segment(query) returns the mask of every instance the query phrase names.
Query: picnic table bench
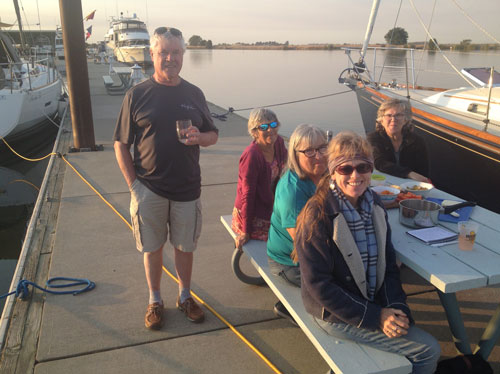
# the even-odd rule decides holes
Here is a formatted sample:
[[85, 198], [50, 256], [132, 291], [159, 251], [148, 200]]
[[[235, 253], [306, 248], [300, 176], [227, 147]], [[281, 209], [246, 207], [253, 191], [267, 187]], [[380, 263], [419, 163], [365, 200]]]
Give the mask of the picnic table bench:
[[[248, 257], [263, 279], [287, 309], [305, 334], [310, 340], [335, 374], [362, 374], [366, 373], [405, 374], [412, 373], [412, 364], [403, 356], [378, 350], [370, 347], [349, 341], [336, 339], [323, 331], [306, 311], [302, 301], [300, 289], [292, 285], [279, 277], [274, 276], [269, 270], [267, 256], [266, 242], [257, 240], [251, 240], [243, 246], [243, 251]], [[221, 221], [233, 238], [237, 236], [231, 228], [231, 215], [221, 216]], [[239, 260], [239, 256], [233, 256], [233, 260]], [[238, 266], [233, 263], [233, 268]]]
[[106, 75], [102, 76], [106, 90], [109, 95], [120, 95], [124, 93], [132, 86], [132, 82], [131, 75], [132, 71], [131, 67], [125, 66], [112, 66], [110, 69], [110, 73], [113, 74], [113, 73], [117, 75], [121, 83], [116, 85], [111, 75]]

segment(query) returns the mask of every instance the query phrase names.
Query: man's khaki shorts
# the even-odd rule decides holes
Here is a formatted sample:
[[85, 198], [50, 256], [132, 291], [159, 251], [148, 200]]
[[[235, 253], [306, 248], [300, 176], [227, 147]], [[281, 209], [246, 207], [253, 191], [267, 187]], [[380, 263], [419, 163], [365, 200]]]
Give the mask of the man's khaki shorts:
[[163, 246], [168, 238], [169, 228], [170, 230], [170, 243], [179, 250], [185, 252], [191, 252], [195, 251], [201, 231], [202, 223], [201, 202], [199, 198], [193, 201], [183, 202], [173, 201], [158, 195], [151, 191], [137, 179], [132, 184], [130, 188], [131, 196], [130, 211], [135, 240], [137, 249], [141, 252], [152, 252], [157, 250]]

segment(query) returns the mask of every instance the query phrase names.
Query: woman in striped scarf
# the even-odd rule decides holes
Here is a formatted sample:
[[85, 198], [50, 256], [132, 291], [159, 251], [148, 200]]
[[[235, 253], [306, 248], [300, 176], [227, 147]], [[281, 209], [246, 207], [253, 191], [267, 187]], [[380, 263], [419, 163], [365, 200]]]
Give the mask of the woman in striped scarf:
[[337, 338], [351, 340], [383, 350], [404, 355], [413, 363], [413, 373], [434, 373], [440, 354], [439, 344], [431, 335], [415, 326], [402, 288], [386, 212], [379, 198], [369, 189], [373, 164], [372, 149], [367, 140], [352, 132], [341, 132], [330, 142], [327, 153], [329, 174], [322, 179], [315, 193], [305, 206], [298, 218], [295, 244], [300, 264], [302, 280], [302, 297], [306, 309], [327, 333]]

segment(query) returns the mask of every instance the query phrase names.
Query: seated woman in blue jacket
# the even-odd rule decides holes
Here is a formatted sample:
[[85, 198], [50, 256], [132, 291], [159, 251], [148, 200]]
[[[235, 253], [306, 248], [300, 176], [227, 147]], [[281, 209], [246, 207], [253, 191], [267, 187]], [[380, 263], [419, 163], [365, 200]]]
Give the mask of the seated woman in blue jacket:
[[369, 188], [373, 166], [373, 152], [367, 140], [351, 132], [341, 132], [330, 142], [327, 154], [329, 175], [322, 179], [315, 192], [298, 217], [295, 244], [301, 269], [302, 296], [305, 307], [321, 328], [334, 337], [368, 345], [381, 350], [404, 355], [413, 364], [413, 374], [434, 373], [440, 354], [440, 346], [432, 336], [414, 325], [401, 283], [386, 212], [380, 200]]

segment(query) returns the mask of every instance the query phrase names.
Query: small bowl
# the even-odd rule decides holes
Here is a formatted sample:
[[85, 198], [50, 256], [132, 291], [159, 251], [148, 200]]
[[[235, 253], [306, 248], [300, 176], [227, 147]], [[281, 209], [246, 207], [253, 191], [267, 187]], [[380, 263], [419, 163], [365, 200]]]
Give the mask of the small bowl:
[[424, 196], [424, 197], [434, 188], [432, 184], [424, 182], [412, 181], [408, 182], [406, 182], [402, 184], [401, 185], [401, 189], [412, 193], [417, 195]]
[[381, 199], [384, 203], [389, 203], [395, 201], [397, 197], [400, 192], [400, 190], [394, 187], [393, 187], [381, 185], [379, 186], [372, 187], [372, 190], [377, 193]]
[[371, 179], [371, 186], [377, 186], [385, 184], [386, 178], [384, 175], [376, 174], [372, 174]]

